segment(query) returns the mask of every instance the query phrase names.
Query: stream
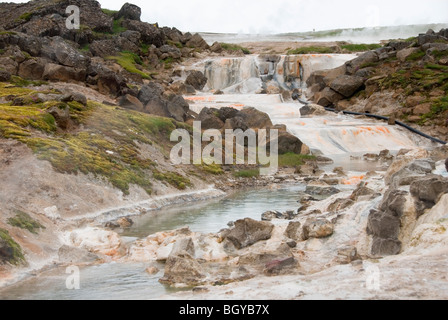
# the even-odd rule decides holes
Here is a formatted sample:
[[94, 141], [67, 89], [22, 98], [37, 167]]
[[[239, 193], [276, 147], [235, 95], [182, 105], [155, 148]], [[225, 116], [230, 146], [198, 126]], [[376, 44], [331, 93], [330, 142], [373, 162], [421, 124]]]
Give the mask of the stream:
[[[222, 71], [219, 77], [231, 79], [225, 83], [232, 90], [221, 96], [214, 96], [209, 92], [185, 98], [191, 102], [190, 108], [198, 113], [204, 107], [218, 107], [228, 106], [239, 108], [251, 106], [269, 114], [274, 124], [286, 124], [289, 131], [300, 138], [315, 153], [331, 157], [336, 163], [321, 168], [330, 173], [335, 166], [341, 166], [352, 175], [374, 170], [385, 170], [384, 164], [366, 162], [359, 158], [363, 153], [380, 151], [386, 149], [396, 153], [403, 148], [412, 148], [422, 144], [406, 131], [380, 122], [336, 115], [305, 119], [301, 118], [299, 110], [302, 105], [296, 102], [284, 102], [279, 95], [261, 95], [250, 92], [235, 92], [235, 88], [246, 88], [248, 84], [260, 85], [260, 80], [250, 78], [261, 76], [254, 70], [238, 70], [242, 73]], [[155, 299], [180, 289], [169, 288], [157, 282], [163, 275], [163, 265], [159, 265], [160, 273], [151, 276], [144, 271], [151, 263], [109, 263], [98, 265], [80, 267], [81, 287], [78, 291], [65, 289], [67, 276], [65, 268], [52, 267], [45, 271], [32, 275], [25, 280], [0, 290], [0, 299], [79, 300], [104, 299], [134, 300], [147, 299]], [[298, 209], [298, 194], [307, 187], [301, 182], [272, 188], [258, 189], [231, 194], [226, 197], [192, 204], [167, 207], [143, 216], [133, 218], [135, 224], [121, 234], [125, 242], [129, 243], [161, 231], [171, 230], [187, 226], [194, 232], [213, 233], [227, 227], [228, 222], [244, 218], [260, 219], [261, 214], [269, 210], [287, 211]], [[328, 67], [335, 67], [345, 62], [339, 55], [333, 59], [326, 55], [331, 62]], [[280, 66], [267, 66], [268, 73], [274, 72], [266, 75], [275, 79]], [[256, 63], [232, 63], [232, 68], [244, 66], [254, 68]], [[301, 60], [302, 66], [314, 65], [307, 60]], [[208, 70], [213, 77], [220, 73], [215, 70]], [[292, 65], [288, 64], [288, 69], [298, 71]], [[220, 85], [225, 81], [215, 81]], [[304, 72], [309, 74], [311, 69]]]

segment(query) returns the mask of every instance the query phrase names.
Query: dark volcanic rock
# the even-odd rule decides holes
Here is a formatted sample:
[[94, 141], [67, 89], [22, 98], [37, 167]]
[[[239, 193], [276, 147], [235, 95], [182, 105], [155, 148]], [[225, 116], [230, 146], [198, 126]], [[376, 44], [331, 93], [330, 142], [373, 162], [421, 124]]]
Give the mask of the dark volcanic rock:
[[234, 244], [237, 249], [240, 249], [248, 247], [260, 241], [267, 240], [271, 238], [271, 234], [274, 228], [273, 224], [266, 222], [260, 222], [248, 218], [236, 221], [233, 229], [225, 231], [222, 238], [229, 240]]
[[411, 185], [411, 193], [414, 198], [416, 202], [416, 208], [419, 215], [424, 214], [424, 211], [433, 207], [438, 201], [442, 195], [448, 193], [448, 179], [441, 176], [434, 175], [430, 175], [414, 181]]
[[197, 90], [202, 90], [205, 86], [207, 83], [207, 79], [201, 71], [191, 71], [188, 76], [185, 82], [186, 85], [190, 85], [196, 89]]
[[360, 77], [354, 76], [343, 75], [338, 77], [333, 81], [331, 82], [330, 87], [330, 88], [346, 97], [346, 98], [350, 97], [361, 88], [364, 84], [364, 79]]
[[140, 21], [141, 13], [141, 8], [135, 5], [129, 3], [125, 3], [115, 17], [117, 20], [121, 18], [125, 19], [134, 20]]

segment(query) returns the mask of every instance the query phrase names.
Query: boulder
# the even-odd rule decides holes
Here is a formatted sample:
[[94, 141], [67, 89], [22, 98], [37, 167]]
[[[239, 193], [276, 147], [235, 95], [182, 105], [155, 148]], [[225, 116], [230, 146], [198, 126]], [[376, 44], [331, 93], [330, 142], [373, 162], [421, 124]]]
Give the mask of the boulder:
[[137, 97], [141, 101], [143, 105], [145, 105], [154, 100], [159, 99], [163, 96], [164, 88], [159, 84], [155, 82], [151, 82], [141, 87]]
[[410, 191], [415, 200], [416, 204], [416, 209], [419, 216], [424, 215], [425, 210], [433, 207], [439, 201], [440, 197], [447, 193], [448, 193], [448, 179], [441, 176], [435, 175], [428, 175], [428, 176], [420, 178], [411, 183]]
[[140, 21], [141, 13], [141, 8], [135, 5], [129, 3], [125, 3], [120, 10], [116, 15], [114, 18], [117, 20], [122, 18], [125, 19]]
[[121, 97], [119, 101], [119, 105], [124, 108], [138, 111], [143, 112], [144, 110], [144, 106], [141, 101], [137, 98], [128, 94], [125, 94], [127, 95]]
[[11, 74], [12, 75], [17, 75], [19, 64], [14, 60], [10, 57], [0, 57], [0, 65], [3, 70]]
[[311, 183], [307, 185], [305, 192], [310, 195], [314, 196], [327, 197], [337, 194], [341, 192], [340, 190], [325, 183], [320, 182], [316, 181], [318, 182], [311, 182]]
[[219, 113], [218, 117], [224, 122], [229, 119], [235, 118], [237, 115], [239, 111], [237, 109], [229, 107], [224, 107], [219, 109]]
[[415, 107], [412, 112], [413, 112], [414, 115], [422, 116], [422, 115], [430, 113], [432, 110], [432, 103], [422, 103], [424, 104], [420, 104]]
[[38, 80], [42, 78], [45, 69], [45, 65], [46, 63], [43, 59], [37, 58], [35, 59], [30, 59], [25, 61], [21, 63], [19, 67], [18, 74], [21, 77], [25, 79], [36, 80]]
[[222, 234], [223, 238], [228, 240], [238, 249], [242, 249], [251, 246], [257, 242], [267, 240], [271, 238], [271, 235], [274, 228], [273, 224], [266, 222], [262, 222], [256, 221], [252, 219], [247, 218], [243, 220], [239, 220], [235, 222], [235, 226], [231, 229], [226, 231]]
[[237, 116], [230, 119], [227, 119], [225, 123], [224, 128], [226, 130], [228, 129], [233, 130], [237, 130], [239, 129], [243, 131], [247, 131], [249, 128], [247, 124], [242, 117], [239, 117]]
[[[295, 136], [287, 132], [279, 132], [277, 141], [278, 145], [278, 154], [282, 155], [283, 154], [290, 153], [301, 154], [303, 144], [301, 140]], [[270, 146], [273, 141], [272, 140], [268, 142], [267, 146], [267, 150], [270, 150]]]
[[300, 110], [301, 117], [307, 117], [313, 115], [322, 115], [326, 114], [326, 111], [324, 107], [318, 104], [308, 104], [308, 105], [302, 107]]
[[436, 167], [435, 162], [429, 159], [418, 159], [413, 161], [407, 165], [403, 167], [390, 177], [390, 185], [394, 187], [398, 187], [402, 186], [409, 185], [414, 181], [425, 175], [430, 174]]
[[199, 91], [203, 89], [207, 83], [208, 80], [207, 79], [201, 71], [191, 71], [185, 81], [185, 82], [186, 85], [190, 85]]
[[314, 95], [313, 100], [316, 104], [326, 107], [333, 105], [338, 102], [344, 98], [342, 95], [328, 87], [326, 87], [326, 88], [319, 92]]
[[8, 71], [2, 70], [0, 68], [0, 82], [5, 82], [10, 80], [11, 76], [11, 75]]
[[421, 49], [420, 48], [416, 48], [412, 47], [410, 48], [406, 48], [401, 50], [397, 52], [397, 57], [399, 61], [404, 62], [405, 62], [408, 57], [417, 52]]
[[206, 50], [210, 48], [210, 47], [204, 39], [197, 33], [196, 33], [186, 42], [186, 46], [192, 48], [198, 48]]
[[269, 116], [269, 115], [254, 108], [250, 107], [251, 108], [246, 108], [238, 112], [237, 116], [242, 118], [245, 122], [249, 128], [256, 129], [262, 129], [270, 127], [274, 126], [273, 125]]
[[66, 42], [60, 37], [53, 37], [49, 43], [43, 43], [42, 51], [41, 56], [52, 60], [62, 65], [70, 67], [82, 68], [86, 68], [90, 62], [90, 58], [88, 56], [84, 55], [77, 50], [71, 45]]
[[302, 225], [300, 222], [296, 221], [293, 221], [289, 223], [284, 235], [290, 239], [297, 241], [303, 241], [303, 230]]
[[180, 50], [176, 47], [167, 45], [164, 45], [158, 49], [162, 54], [167, 54], [168, 56], [169, 57], [175, 59], [180, 59], [182, 56], [182, 54]]
[[66, 82], [75, 81], [85, 81], [86, 77], [86, 69], [79, 69], [50, 63], [45, 65], [45, 68], [42, 77], [45, 80], [50, 80]]
[[214, 42], [212, 46], [210, 48], [211, 51], [215, 53], [220, 53], [224, 50], [223, 49], [220, 43], [218, 42]]
[[402, 222], [402, 217], [406, 215], [409, 192], [395, 189], [389, 189], [384, 196], [378, 210], [371, 210], [368, 220], [367, 230], [367, 234], [373, 236], [373, 240], [371, 250], [372, 254], [382, 256], [395, 255], [400, 253], [402, 245], [399, 239]]
[[344, 97], [348, 98], [350, 97], [360, 89], [364, 84], [364, 79], [360, 77], [354, 76], [342, 75], [333, 80], [330, 85], [330, 88], [344, 96]]
[[340, 264], [350, 264], [350, 263], [359, 259], [357, 248], [353, 246], [347, 245], [349, 246], [345, 246], [338, 249], [337, 259]]
[[162, 30], [155, 26], [151, 24], [134, 20], [128, 20], [130, 19], [122, 21], [122, 26], [130, 30], [139, 32], [141, 35], [141, 40], [145, 43], [150, 45], [154, 45], [157, 47], [162, 47], [165, 43], [165, 36]]
[[186, 121], [188, 115], [189, 109], [189, 105], [182, 96], [176, 95], [172, 95], [168, 101], [167, 104], [167, 109], [169, 116], [177, 121], [182, 122]]
[[196, 120], [201, 122], [202, 130], [214, 129], [218, 129], [219, 130], [223, 128], [224, 124], [220, 118], [218, 117], [219, 113], [217, 109], [203, 108], [205, 109], [202, 109], [198, 116]]
[[184, 284], [192, 286], [200, 285], [205, 281], [206, 275], [201, 265], [190, 255], [186, 252], [182, 252], [175, 255], [170, 255], [165, 265], [165, 272], [163, 277], [159, 281], [164, 284], [174, 285], [175, 284]]
[[346, 63], [346, 68], [347, 74], [352, 75], [354, 74], [364, 66], [371, 63], [375, 63], [379, 61], [379, 58], [376, 52], [373, 51], [369, 51], [356, 58]]
[[303, 240], [307, 240], [311, 238], [325, 238], [330, 236], [333, 235], [334, 231], [334, 224], [329, 221], [325, 219], [308, 219], [308, 220], [303, 227]]
[[382, 194], [376, 192], [372, 189], [367, 187], [365, 182], [361, 182], [353, 192], [350, 197], [350, 199], [354, 201], [358, 201], [361, 198], [365, 198], [370, 200], [378, 197]]
[[60, 100], [64, 102], [76, 102], [80, 103], [85, 106], [87, 105], [87, 97], [84, 95], [78, 92], [72, 92], [74, 93], [69, 93], [63, 96], [62, 96]]

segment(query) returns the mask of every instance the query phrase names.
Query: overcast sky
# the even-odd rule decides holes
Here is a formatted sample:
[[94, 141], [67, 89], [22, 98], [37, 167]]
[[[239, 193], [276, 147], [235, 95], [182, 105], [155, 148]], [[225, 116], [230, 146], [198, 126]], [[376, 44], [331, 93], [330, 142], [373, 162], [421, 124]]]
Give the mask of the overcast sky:
[[[369, 0], [365, 1], [355, 0], [192, 0], [133, 0], [129, 1], [115, 0], [100, 0], [102, 7], [117, 10], [126, 2], [134, 3], [142, 8], [142, 20], [148, 22], [157, 22], [162, 26], [173, 26], [183, 31], [194, 31], [230, 33], [278, 33], [326, 30], [340, 28], [383, 26], [436, 23], [448, 23], [448, 0]], [[27, 2], [19, 0], [11, 0], [15, 2]]]

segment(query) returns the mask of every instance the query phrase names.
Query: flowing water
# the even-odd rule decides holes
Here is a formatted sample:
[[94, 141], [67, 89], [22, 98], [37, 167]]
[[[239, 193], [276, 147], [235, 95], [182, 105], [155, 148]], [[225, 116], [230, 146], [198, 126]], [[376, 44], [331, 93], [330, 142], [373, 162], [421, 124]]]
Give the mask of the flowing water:
[[[285, 124], [290, 132], [297, 136], [315, 152], [330, 156], [336, 163], [323, 168], [330, 171], [334, 166], [341, 165], [347, 170], [363, 172], [381, 169], [381, 164], [364, 162], [355, 157], [367, 152], [378, 152], [384, 149], [395, 151], [405, 148], [415, 148], [421, 142], [408, 132], [379, 122], [334, 115], [315, 118], [301, 118], [299, 108], [304, 105], [297, 102], [284, 103], [280, 94], [255, 94], [265, 83], [272, 81], [281, 87], [288, 86], [302, 87], [306, 77], [312, 70], [336, 67], [349, 60], [352, 56], [322, 55], [318, 57], [279, 57], [261, 58], [254, 56], [239, 58], [207, 60], [201, 64], [209, 78], [209, 82], [204, 93], [186, 98], [192, 102], [191, 109], [198, 112], [205, 107], [221, 107], [228, 106], [236, 108], [254, 107], [269, 114], [274, 124]], [[66, 290], [67, 275], [64, 268], [52, 268], [14, 285], [0, 290], [0, 299], [149, 299], [156, 298], [173, 291], [157, 282], [163, 276], [163, 265], [159, 266], [162, 271], [155, 275], [149, 275], [145, 271], [149, 264], [141, 263], [110, 263], [99, 265], [81, 267], [81, 290]], [[298, 193], [306, 188], [301, 183], [272, 190], [261, 189], [234, 194], [227, 197], [200, 203], [164, 208], [154, 213], [135, 218], [135, 225], [121, 234], [127, 242], [159, 232], [189, 226], [192, 231], [208, 233], [215, 232], [226, 227], [228, 222], [247, 217], [259, 219], [262, 213], [268, 210], [284, 211], [297, 209]], [[212, 95], [213, 90], [222, 89], [226, 94], [219, 96]]]

